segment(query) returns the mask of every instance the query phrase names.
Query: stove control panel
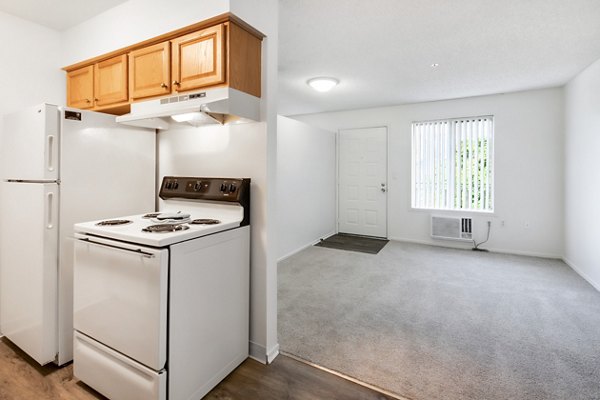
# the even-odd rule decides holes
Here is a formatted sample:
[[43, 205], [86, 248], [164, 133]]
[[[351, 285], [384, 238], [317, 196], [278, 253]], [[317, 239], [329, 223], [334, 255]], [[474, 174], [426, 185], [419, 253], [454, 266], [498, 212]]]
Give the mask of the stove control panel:
[[246, 178], [241, 179], [237, 178], [215, 178], [193, 177], [179, 177], [167, 176], [163, 178], [159, 196], [163, 199], [178, 198], [201, 200], [219, 201], [243, 203], [247, 196], [249, 200], [250, 179]]

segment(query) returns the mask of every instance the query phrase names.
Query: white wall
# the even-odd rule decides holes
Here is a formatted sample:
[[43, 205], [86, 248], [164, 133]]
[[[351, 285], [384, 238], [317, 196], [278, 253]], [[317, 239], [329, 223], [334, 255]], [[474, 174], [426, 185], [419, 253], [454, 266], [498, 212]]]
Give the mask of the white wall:
[[62, 39], [62, 67], [66, 66], [128, 46], [165, 33], [230, 11], [230, 0], [225, 0], [129, 0], [90, 19], [63, 32]]
[[0, 115], [16, 111], [22, 108], [44, 102], [63, 105], [65, 97], [65, 79], [60, 67], [60, 36], [58, 32], [7, 14], [0, 12], [0, 35], [3, 39], [2, 46], [3, 56], [0, 65], [0, 86], [2, 90], [2, 96], [0, 96]]
[[250, 328], [251, 344], [250, 354], [262, 362], [266, 353], [266, 361], [270, 362], [277, 356], [279, 347], [277, 335], [277, 230], [276, 212], [277, 204], [276, 193], [277, 131], [278, 44], [278, 0], [231, 0], [231, 12], [244, 20], [267, 36], [263, 41], [262, 62], [262, 89], [261, 120], [267, 124], [256, 127], [264, 138], [266, 146], [264, 160], [259, 160], [247, 152], [240, 153], [240, 157], [250, 157], [251, 161], [263, 163], [265, 184], [261, 189], [265, 193], [264, 216], [262, 231], [256, 234], [261, 236], [264, 259], [259, 263], [254, 263], [251, 278], [251, 324]]
[[226, 176], [252, 178], [251, 221], [252, 226], [251, 249], [251, 305], [250, 325], [251, 355], [263, 362], [269, 361], [278, 353], [277, 334], [277, 302], [275, 220], [276, 107], [277, 77], [277, 28], [278, 2], [274, 0], [256, 0], [249, 3], [241, 0], [176, 0], [168, 2], [157, 0], [130, 0], [63, 33], [63, 66], [78, 62], [230, 11], [268, 36], [263, 42], [261, 122], [228, 127], [212, 127], [175, 129], [159, 133], [159, 175]]
[[565, 261], [576, 270], [600, 291], [600, 175], [600, 59], [577, 76], [566, 86], [565, 103], [565, 184]]
[[493, 250], [521, 254], [562, 257], [563, 248], [563, 89], [541, 90], [372, 109], [296, 116], [296, 119], [327, 130], [387, 125], [389, 129], [389, 165], [388, 232], [391, 239], [465, 247], [471, 246], [445, 241], [435, 241], [430, 238], [430, 212], [410, 210], [411, 122], [415, 121], [491, 114], [495, 116], [495, 209], [493, 215], [472, 214], [474, 221], [474, 233], [478, 241], [485, 239], [487, 219], [492, 221], [491, 239], [485, 247]]
[[60, 36], [58, 32], [4, 13], [0, 11], [0, 35], [3, 39], [2, 46], [3, 56], [0, 65], [0, 86], [2, 90], [2, 96], [0, 96], [0, 139], [2, 135], [2, 115], [14, 112], [26, 107], [45, 102], [55, 104], [64, 104], [65, 94], [65, 79], [59, 67], [60, 41]]
[[336, 182], [335, 133], [317, 128], [279, 115], [277, 131], [277, 190], [278, 208], [277, 213], [278, 231], [278, 258], [282, 259], [336, 232], [336, 201], [335, 192]]

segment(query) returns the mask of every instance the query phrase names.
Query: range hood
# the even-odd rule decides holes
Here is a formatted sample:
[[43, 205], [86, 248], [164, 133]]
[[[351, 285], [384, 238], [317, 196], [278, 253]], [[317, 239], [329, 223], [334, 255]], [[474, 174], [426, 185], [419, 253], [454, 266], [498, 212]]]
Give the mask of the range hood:
[[223, 87], [146, 101], [131, 104], [131, 113], [116, 117], [116, 122], [128, 125], [164, 130], [169, 128], [171, 123], [186, 123], [196, 126], [211, 124], [226, 124], [235, 123], [254, 122], [260, 120], [260, 99], [256, 97], [232, 88]]

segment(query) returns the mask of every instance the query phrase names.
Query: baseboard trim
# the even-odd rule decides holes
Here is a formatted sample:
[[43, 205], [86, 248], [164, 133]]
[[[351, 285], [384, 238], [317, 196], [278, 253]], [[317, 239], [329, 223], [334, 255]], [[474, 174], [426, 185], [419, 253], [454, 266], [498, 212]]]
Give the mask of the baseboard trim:
[[274, 360], [280, 353], [280, 349], [279, 344], [276, 344], [267, 354], [267, 364], [271, 364]]
[[312, 241], [307, 244], [300, 247], [279, 258], [278, 258], [277, 262], [280, 262], [312, 246], [321, 241], [322, 238], [326, 238], [335, 234], [336, 232], [337, 231], [332, 231], [321, 236], [317, 239]]
[[[489, 248], [482, 246], [491, 252], [497, 253], [517, 255], [534, 257], [554, 259], [558, 259], [562, 260], [563, 256], [559, 254], [555, 254], [523, 251], [507, 249]], [[471, 249], [473, 244], [453, 245], [450, 243], [437, 242], [422, 240], [417, 240], [398, 237], [390, 237], [390, 240], [411, 243], [435, 246], [440, 247], [456, 249]]]
[[399, 400], [412, 400], [373, 385], [367, 383], [342, 373], [314, 363], [292, 354], [282, 351], [281, 350], [281, 354], [292, 359], [323, 371], [334, 375], [351, 382], [367, 388], [374, 391], [382, 394], [391, 398]]
[[263, 364], [267, 365], [273, 362], [274, 359], [280, 354], [279, 349], [279, 344], [274, 345], [268, 352], [265, 346], [249, 341], [249, 357]]
[[592, 279], [571, 261], [568, 258], [564, 257], [561, 259], [572, 269], [598, 291], [600, 292], [600, 284], [596, 282]]
[[266, 348], [263, 346], [258, 344], [251, 341], [249, 343], [249, 357], [263, 364], [267, 364], [266, 355]]

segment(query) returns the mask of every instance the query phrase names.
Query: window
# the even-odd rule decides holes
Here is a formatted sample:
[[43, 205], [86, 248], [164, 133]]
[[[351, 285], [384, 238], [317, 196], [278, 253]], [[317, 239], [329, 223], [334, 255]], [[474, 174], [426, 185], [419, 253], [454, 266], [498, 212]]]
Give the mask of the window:
[[434, 121], [418, 122], [412, 123], [412, 207], [427, 209], [484, 211], [493, 212], [493, 116], [478, 117], [462, 118]]

